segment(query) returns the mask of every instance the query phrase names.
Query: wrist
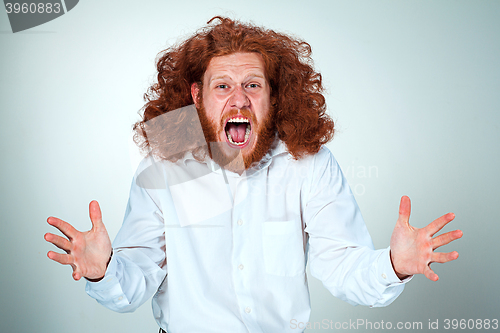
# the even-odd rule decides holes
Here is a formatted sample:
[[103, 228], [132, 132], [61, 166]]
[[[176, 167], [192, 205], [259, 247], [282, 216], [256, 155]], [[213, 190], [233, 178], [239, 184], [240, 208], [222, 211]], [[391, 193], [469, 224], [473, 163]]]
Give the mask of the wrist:
[[401, 280], [403, 280], [409, 277], [411, 275], [403, 274], [399, 273], [396, 269], [394, 265], [393, 259], [392, 256], [392, 251], [390, 250], [389, 254], [391, 263], [393, 270], [397, 277]]
[[97, 282], [101, 281], [104, 277], [108, 266], [111, 260], [113, 253], [113, 249], [111, 249], [111, 252], [108, 261], [107, 261], [105, 270], [103, 276], [99, 278], [95, 278], [93, 279], [85, 277], [86, 280], [90, 282]]

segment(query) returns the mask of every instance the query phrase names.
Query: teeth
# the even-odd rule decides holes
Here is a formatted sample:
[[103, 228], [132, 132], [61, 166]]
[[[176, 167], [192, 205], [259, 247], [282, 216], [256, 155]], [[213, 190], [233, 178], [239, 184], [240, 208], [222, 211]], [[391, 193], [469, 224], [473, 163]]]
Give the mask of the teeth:
[[245, 118], [232, 118], [228, 120], [228, 122], [233, 123], [249, 123], [249, 120]]

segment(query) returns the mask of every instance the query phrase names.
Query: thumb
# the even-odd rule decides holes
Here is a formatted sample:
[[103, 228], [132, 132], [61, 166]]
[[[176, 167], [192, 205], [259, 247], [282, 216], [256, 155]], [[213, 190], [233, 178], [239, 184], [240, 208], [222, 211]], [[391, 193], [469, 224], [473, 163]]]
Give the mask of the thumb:
[[404, 195], [401, 199], [399, 209], [399, 214], [398, 223], [400, 223], [409, 224], [409, 220], [411, 211], [411, 202], [409, 197]]
[[97, 201], [94, 200], [90, 202], [89, 207], [89, 214], [92, 224], [92, 228], [100, 227], [103, 223], [102, 222], [102, 216], [101, 212], [100, 207]]

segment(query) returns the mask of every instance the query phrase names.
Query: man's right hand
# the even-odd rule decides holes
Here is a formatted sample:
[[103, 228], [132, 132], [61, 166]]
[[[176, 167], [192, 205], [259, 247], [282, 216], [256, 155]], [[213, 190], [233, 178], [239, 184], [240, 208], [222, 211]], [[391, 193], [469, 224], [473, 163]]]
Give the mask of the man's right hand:
[[65, 254], [58, 253], [51, 251], [47, 253], [48, 258], [65, 265], [71, 265], [73, 269], [73, 279], [78, 280], [82, 277], [92, 280], [99, 280], [103, 278], [105, 274], [112, 250], [111, 242], [106, 229], [102, 221], [101, 211], [97, 201], [92, 201], [89, 206], [89, 213], [92, 224], [92, 229], [85, 232], [80, 232], [67, 222], [54, 217], [48, 217], [47, 222], [61, 231], [67, 238], [48, 233], [44, 236], [45, 240], [53, 244], [67, 253]]

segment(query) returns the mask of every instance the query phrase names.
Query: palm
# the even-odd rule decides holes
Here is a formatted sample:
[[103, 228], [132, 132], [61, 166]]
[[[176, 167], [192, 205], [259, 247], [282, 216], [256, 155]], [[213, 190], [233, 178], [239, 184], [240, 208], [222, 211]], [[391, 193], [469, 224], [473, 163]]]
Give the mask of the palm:
[[434, 252], [435, 249], [459, 238], [463, 236], [460, 230], [451, 231], [433, 238], [433, 236], [455, 217], [453, 213], [446, 214], [435, 220], [425, 227], [420, 229], [413, 227], [409, 224], [409, 218], [411, 210], [411, 206], [410, 199], [404, 195], [401, 199], [399, 213], [399, 217], [391, 237], [390, 245], [391, 249], [391, 259], [395, 270], [399, 277], [417, 274], [423, 274], [432, 281], [438, 281], [438, 275], [431, 270], [430, 265], [432, 262], [444, 263], [458, 258], [458, 253], [455, 251], [448, 253], [442, 253]]
[[82, 276], [91, 279], [98, 279], [103, 277], [105, 273], [107, 264], [111, 251], [111, 242], [102, 220], [101, 212], [97, 201], [91, 201], [89, 208], [90, 218], [92, 222], [92, 229], [85, 232], [80, 232], [66, 222], [53, 217], [48, 218], [48, 223], [60, 230], [68, 239], [47, 232], [44, 238], [66, 252], [66, 254], [57, 253], [50, 250], [47, 254], [49, 258], [59, 263], [64, 264], [71, 265], [73, 269], [73, 278], [78, 281]]

